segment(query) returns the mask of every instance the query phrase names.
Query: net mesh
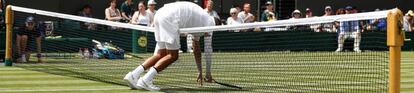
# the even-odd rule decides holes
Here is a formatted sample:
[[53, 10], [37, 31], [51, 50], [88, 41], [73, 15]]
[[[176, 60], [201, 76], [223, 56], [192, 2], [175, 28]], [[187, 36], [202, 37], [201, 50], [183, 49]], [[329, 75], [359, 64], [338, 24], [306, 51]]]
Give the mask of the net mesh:
[[[159, 85], [164, 92], [375, 92], [386, 92], [388, 79], [388, 53], [386, 43], [386, 32], [382, 29], [378, 29], [373, 23], [374, 19], [385, 19], [386, 11], [344, 15], [284, 20], [269, 22], [194, 28], [182, 28], [180, 32], [213, 32], [212, 41], [212, 62], [211, 69], [213, 78], [219, 82], [241, 87], [242, 89], [228, 87], [214, 83], [205, 83], [201, 88], [196, 81], [198, 73], [193, 53], [187, 53], [187, 45], [186, 36], [181, 36], [181, 48], [184, 52], [179, 54], [179, 59], [154, 78], [155, 85]], [[155, 47], [155, 41], [152, 28], [148, 27], [81, 17], [14, 6], [14, 27], [13, 56], [17, 67], [54, 74], [68, 76], [120, 85], [127, 87], [127, 83], [122, 80], [125, 74], [134, 69], [152, 55]], [[360, 48], [363, 52], [354, 52], [354, 38], [344, 39], [342, 52], [334, 52], [338, 47], [339, 30], [343, 25], [334, 26], [335, 23], [341, 24], [348, 22], [358, 22], [361, 33]], [[32, 33], [28, 35], [27, 51], [19, 51], [18, 46], [17, 35], [24, 27], [25, 19], [29, 16], [35, 17], [37, 32], [41, 33], [41, 51], [39, 56], [37, 53], [36, 36]], [[107, 49], [100, 49], [93, 40], [99, 41]], [[17, 61], [22, 61], [23, 53], [29, 62], [25, 63]], [[203, 68], [205, 68], [205, 56], [202, 57]], [[352, 33], [344, 35], [344, 37], [353, 37]], [[37, 57], [41, 58], [42, 63], [38, 63]], [[87, 86], [88, 84], [79, 83], [79, 86]], [[204, 47], [204, 37], [200, 41]]]

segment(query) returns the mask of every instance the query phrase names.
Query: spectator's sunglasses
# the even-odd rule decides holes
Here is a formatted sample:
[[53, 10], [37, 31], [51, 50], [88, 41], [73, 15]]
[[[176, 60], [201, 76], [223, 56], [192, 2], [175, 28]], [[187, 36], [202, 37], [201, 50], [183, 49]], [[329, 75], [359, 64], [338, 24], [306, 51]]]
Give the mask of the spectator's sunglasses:
[[237, 13], [231, 13], [229, 14], [235, 15]]
[[333, 11], [330, 9], [325, 9], [325, 11]]

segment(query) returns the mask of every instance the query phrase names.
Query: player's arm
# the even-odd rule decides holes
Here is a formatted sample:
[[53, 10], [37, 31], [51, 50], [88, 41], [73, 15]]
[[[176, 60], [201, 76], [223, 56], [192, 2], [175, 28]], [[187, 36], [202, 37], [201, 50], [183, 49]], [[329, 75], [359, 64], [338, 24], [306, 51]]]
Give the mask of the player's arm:
[[194, 50], [193, 48], [194, 51], [193, 51], [195, 59], [196, 65], [197, 65], [197, 69], [199, 73], [197, 80], [197, 82], [201, 85], [203, 85], [203, 79], [202, 70], [201, 55], [201, 51], [199, 41], [194, 38], [200, 38], [198, 37], [194, 37], [193, 42], [193, 46]]

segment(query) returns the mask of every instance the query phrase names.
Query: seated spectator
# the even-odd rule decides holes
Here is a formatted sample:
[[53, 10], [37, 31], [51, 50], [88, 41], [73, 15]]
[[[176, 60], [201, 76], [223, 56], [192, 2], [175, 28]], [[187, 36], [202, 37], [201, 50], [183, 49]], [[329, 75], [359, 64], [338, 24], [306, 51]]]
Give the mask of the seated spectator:
[[145, 11], [150, 15], [151, 21], [155, 20], [153, 19], [154, 17], [156, 12], [155, 7], [155, 6], [157, 3], [153, 0], [149, 0], [147, 5], [148, 7], [149, 8]]
[[[291, 30], [300, 30], [300, 31], [304, 30], [308, 30], [309, 29], [309, 25], [305, 26], [307, 25], [298, 25], [294, 26], [288, 26], [287, 28]], [[290, 20], [297, 19], [301, 18], [302, 15], [300, 11], [296, 9], [296, 10], [293, 11], [291, 15], [293, 17], [289, 19], [292, 19]]]
[[[322, 24], [321, 24], [317, 30], [317, 32], [336, 32], [334, 27], [334, 23], [324, 23]], [[331, 6], [326, 6], [324, 12], [326, 13], [322, 16], [331, 16], [332, 14], [332, 10]]]
[[273, 4], [269, 1], [267, 2], [266, 3], [266, 10], [262, 13], [261, 17], [261, 21], [264, 22], [277, 20], [277, 16], [275, 12], [273, 10]]
[[113, 21], [119, 21], [123, 18], [122, 17], [119, 10], [116, 8], [116, 0], [111, 0], [110, 5], [110, 7], [106, 8], [105, 12], [105, 16], [106, 20]]
[[26, 62], [29, 60], [30, 56], [30, 51], [33, 50], [33, 47], [28, 47], [28, 40], [31, 40], [29, 39], [34, 38], [36, 42], [37, 54], [38, 62], [42, 62], [41, 57], [41, 36], [42, 36], [40, 31], [35, 28], [35, 24], [34, 17], [30, 16], [26, 18], [25, 25], [23, 28], [17, 31], [16, 44], [17, 48], [17, 52], [19, 56], [18, 61], [21, 62]]
[[290, 19], [297, 19], [301, 18], [301, 12], [298, 10], [294, 10], [291, 15], [293, 17]]
[[[341, 21], [340, 23], [340, 27], [338, 37], [338, 47], [336, 51], [337, 52], [341, 52], [343, 50], [344, 42], [347, 38], [353, 38], [354, 40], [354, 49], [352, 49], [356, 52], [361, 52], [359, 45], [360, 45], [361, 37], [361, 32], [362, 32], [360, 28], [360, 22], [358, 21]], [[351, 6], [347, 6], [345, 9], [346, 14], [352, 14], [358, 12]]]
[[[242, 24], [243, 23], [243, 19], [238, 17], [238, 15], [237, 17], [238, 12], [236, 8], [232, 8], [231, 7], [230, 12], [231, 17], [228, 18], [226, 22], [228, 26], [229, 25]], [[235, 30], [237, 31], [233, 31], [236, 32], [240, 32], [240, 30]]]
[[[312, 24], [308, 27], [311, 29], [315, 31], [316, 32], [320, 32], [320, 31], [319, 27], [320, 29], [320, 24]], [[305, 18], [309, 18], [313, 17], [313, 13], [311, 9], [310, 8], [306, 8], [305, 17]]]
[[127, 0], [123, 3], [122, 4], [120, 8], [120, 11], [123, 18], [124, 20], [122, 21], [126, 23], [130, 22], [131, 18], [132, 20], [132, 16], [134, 12], [133, 4], [132, 0]]
[[206, 9], [205, 9], [209, 15], [218, 19], [220, 19], [220, 18], [217, 12], [213, 10], [213, 8], [214, 2], [210, 0], [209, 0], [207, 4], [206, 5]]
[[138, 9], [134, 14], [132, 18], [131, 23], [134, 24], [146, 26], [148, 26], [152, 23], [151, 20], [152, 19], [149, 13], [146, 12], [146, 8], [144, 4], [144, 2], [139, 2], [138, 5]]
[[[85, 5], [79, 13], [78, 15], [83, 17], [87, 17], [92, 18], [93, 16], [92, 15], [92, 11], [91, 13], [92, 7], [89, 5]], [[84, 28], [91, 30], [96, 30], [96, 24], [90, 23], [81, 23], [81, 27]]]
[[310, 8], [306, 8], [305, 17], [306, 18], [314, 17], [313, 16], [313, 14]]
[[4, 0], [0, 0], [0, 29], [6, 28], [5, 27], [5, 15], [3, 9], [3, 2], [2, 1]]
[[332, 14], [332, 10], [331, 6], [326, 6], [324, 12], [326, 13], [322, 16], [330, 16], [334, 14]]
[[[339, 32], [340, 22], [339, 21], [335, 21], [334, 24], [334, 30], [335, 32]], [[337, 15], [341, 15], [345, 14], [345, 9], [341, 8], [337, 9], [335, 14]]]
[[412, 32], [413, 31], [412, 27], [413, 29], [413, 22], [414, 12], [411, 10], [409, 10], [405, 15], [403, 19], [403, 30], [408, 32]]
[[255, 18], [256, 17], [252, 14], [251, 13], [251, 7], [249, 3], [245, 3], [243, 6], [243, 10], [245, 11], [240, 12], [238, 15], [239, 18], [242, 18], [244, 23], [250, 23], [254, 22]]
[[[369, 30], [374, 30], [385, 31], [386, 30], [386, 26], [387, 22], [386, 24], [386, 18], [379, 18], [381, 19], [376, 19], [370, 20], [369, 24], [367, 28]], [[381, 11], [378, 9], [376, 9], [376, 11]]]
[[[123, 19], [120, 13], [120, 12], [116, 7], [116, 0], [112, 0], [110, 1], [110, 5], [109, 7], [105, 9], [105, 18], [106, 20], [118, 22], [122, 19]], [[109, 28], [113, 30], [118, 29], [117, 27], [111, 27]]]
[[239, 5], [234, 5], [233, 8], [237, 8], [236, 9], [238, 12], [239, 14], [241, 11], [241, 9]]

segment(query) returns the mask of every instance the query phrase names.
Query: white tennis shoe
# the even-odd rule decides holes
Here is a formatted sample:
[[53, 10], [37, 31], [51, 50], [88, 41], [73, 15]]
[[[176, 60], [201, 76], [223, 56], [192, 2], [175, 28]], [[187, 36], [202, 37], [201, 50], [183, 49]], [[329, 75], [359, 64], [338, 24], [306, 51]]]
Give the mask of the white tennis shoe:
[[340, 48], [336, 48], [338, 49], [334, 52], [340, 52], [344, 49]]
[[361, 52], [360, 48], [355, 48], [353, 49], [355, 52], [359, 52], [357, 53]]
[[139, 79], [136, 86], [137, 86], [144, 89], [151, 91], [159, 91], [160, 89], [160, 88], [152, 84], [154, 83], [151, 81], [145, 82], [142, 78], [140, 79]]
[[138, 78], [134, 78], [131, 72], [127, 73], [129, 74], [126, 74], [123, 80], [127, 81], [128, 82], [128, 86], [132, 89], [137, 89], [138, 88], [137, 83], [139, 76]]

